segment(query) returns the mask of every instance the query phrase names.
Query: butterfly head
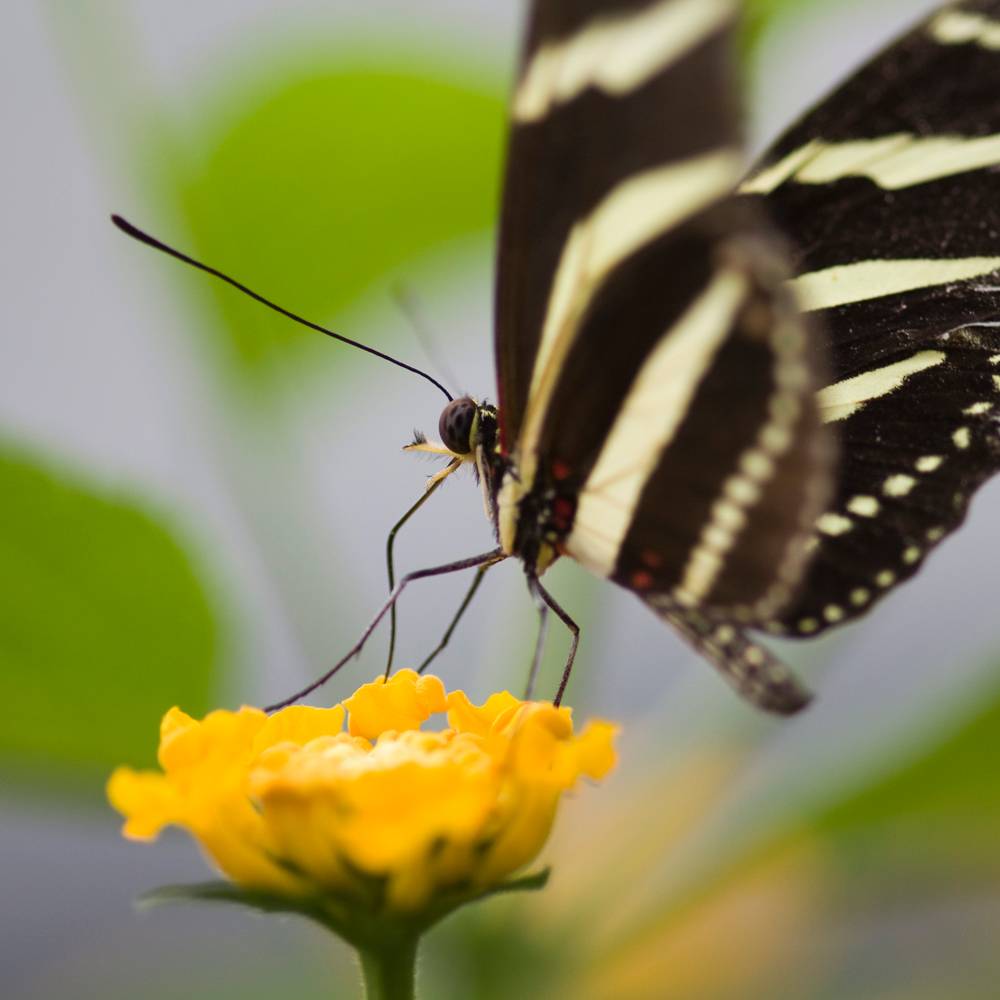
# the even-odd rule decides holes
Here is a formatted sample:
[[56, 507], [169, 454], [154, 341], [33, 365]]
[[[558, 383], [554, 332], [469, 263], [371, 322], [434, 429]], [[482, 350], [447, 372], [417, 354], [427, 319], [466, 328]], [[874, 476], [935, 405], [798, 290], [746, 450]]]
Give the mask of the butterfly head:
[[476, 449], [474, 437], [477, 429], [479, 404], [471, 397], [465, 396], [450, 401], [442, 411], [439, 421], [439, 432], [441, 440], [445, 446], [458, 456], [469, 456]]
[[414, 441], [403, 450], [421, 451], [451, 457], [452, 463], [428, 481], [432, 484], [466, 463], [472, 466], [481, 484], [487, 516], [497, 526], [496, 498], [507, 464], [500, 451], [497, 407], [488, 403], [482, 403], [471, 397], [465, 396], [450, 401], [445, 407], [439, 419], [440, 442], [430, 441], [421, 434], [417, 434]]

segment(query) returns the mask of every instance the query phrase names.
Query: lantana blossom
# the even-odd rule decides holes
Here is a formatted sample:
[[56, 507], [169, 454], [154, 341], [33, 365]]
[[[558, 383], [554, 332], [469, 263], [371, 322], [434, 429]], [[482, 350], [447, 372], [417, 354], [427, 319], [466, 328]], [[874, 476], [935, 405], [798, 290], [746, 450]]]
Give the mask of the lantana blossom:
[[[601, 778], [613, 764], [613, 725], [595, 721], [575, 737], [569, 708], [519, 700], [504, 691], [476, 707], [461, 690], [447, 694], [439, 679], [402, 670], [386, 681], [380, 678], [330, 710], [293, 705], [269, 717], [257, 708], [213, 712], [199, 722], [174, 707], [162, 720], [158, 772], [118, 768], [108, 784], [110, 802], [126, 816], [125, 836], [152, 840], [165, 825], [178, 824], [193, 833], [224, 873], [246, 889], [293, 897], [335, 896], [402, 914], [419, 912], [437, 894], [456, 891], [470, 897], [489, 891], [533, 859], [546, 840], [560, 796], [583, 776]], [[431, 715], [448, 712], [449, 728], [436, 732], [418, 729]], [[342, 732], [345, 713], [349, 713], [348, 732]]]

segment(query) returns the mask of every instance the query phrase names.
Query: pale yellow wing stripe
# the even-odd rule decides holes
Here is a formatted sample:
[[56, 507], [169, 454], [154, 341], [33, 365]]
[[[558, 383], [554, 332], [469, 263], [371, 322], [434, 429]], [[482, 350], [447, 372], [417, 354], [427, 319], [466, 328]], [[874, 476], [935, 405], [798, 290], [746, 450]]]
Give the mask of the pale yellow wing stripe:
[[942, 12], [930, 22], [928, 32], [933, 39], [941, 44], [966, 44], [972, 42], [987, 50], [1000, 51], [1000, 22], [988, 18], [980, 14], [970, 13], [957, 10], [948, 10]]
[[579, 325], [596, 292], [611, 271], [627, 258], [687, 218], [724, 196], [733, 187], [740, 168], [739, 152], [727, 149], [648, 171], [628, 179], [614, 188], [589, 216], [574, 227], [568, 239], [557, 268], [532, 377], [519, 446], [521, 482], [526, 490], [533, 482], [538, 441], [544, 419], [561, 367], [578, 333]]
[[786, 155], [783, 159], [743, 182], [738, 191], [747, 194], [768, 194], [787, 181], [803, 184], [824, 184], [848, 177], [866, 177], [885, 190], [898, 190], [973, 170], [1000, 165], [1000, 134], [970, 138], [961, 136], [920, 136], [909, 133], [897, 133], [877, 138], [835, 143], [814, 140]]
[[530, 61], [515, 94], [512, 111], [515, 121], [525, 123], [537, 121], [545, 117], [554, 107], [572, 100], [590, 86], [617, 97], [628, 94], [653, 78], [734, 17], [736, 5], [730, 0], [662, 0], [636, 13], [596, 19], [568, 39], [542, 46]]
[[801, 307], [805, 312], [864, 301], [892, 294], [961, 281], [988, 274], [1000, 268], [1000, 257], [974, 257], [972, 258], [936, 259], [873, 260], [838, 266], [804, 274], [787, 283], [795, 294]]
[[817, 156], [828, 145], [819, 140], [814, 140], [793, 151], [776, 163], [747, 178], [739, 185], [738, 194], [769, 194], [783, 183], [794, 177], [799, 170]]
[[901, 387], [908, 376], [942, 363], [946, 357], [943, 351], [927, 350], [916, 353], [907, 359], [849, 378], [820, 390], [816, 395], [821, 419], [827, 424], [846, 418], [861, 408], [865, 403], [888, 394]]
[[567, 552], [599, 576], [610, 576], [644, 488], [689, 408], [690, 402], [717, 352], [730, 333], [735, 316], [747, 295], [748, 283], [745, 274], [729, 269], [722, 269], [676, 324], [659, 341], [638, 373], [620, 409], [595, 466], [579, 496], [573, 529], [566, 542]]

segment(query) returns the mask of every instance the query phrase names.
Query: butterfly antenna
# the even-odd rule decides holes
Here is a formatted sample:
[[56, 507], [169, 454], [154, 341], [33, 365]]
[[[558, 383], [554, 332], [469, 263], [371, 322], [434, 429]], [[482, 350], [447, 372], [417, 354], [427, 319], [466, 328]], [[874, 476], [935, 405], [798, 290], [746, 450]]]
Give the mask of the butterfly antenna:
[[426, 310], [420, 297], [413, 287], [405, 282], [400, 281], [393, 284], [391, 294], [397, 307], [410, 324], [424, 352], [445, 382], [449, 383], [453, 392], [457, 390], [459, 382], [445, 359], [443, 351], [428, 319]]
[[302, 325], [326, 335], [336, 340], [366, 352], [422, 377], [441, 390], [449, 401], [453, 399], [452, 394], [439, 382], [429, 374], [377, 350], [352, 340], [307, 320], [285, 309], [248, 288], [222, 272], [204, 264], [156, 239], [133, 225], [119, 215], [111, 214], [111, 221], [123, 232], [134, 239], [222, 280], [246, 295], [276, 312]]

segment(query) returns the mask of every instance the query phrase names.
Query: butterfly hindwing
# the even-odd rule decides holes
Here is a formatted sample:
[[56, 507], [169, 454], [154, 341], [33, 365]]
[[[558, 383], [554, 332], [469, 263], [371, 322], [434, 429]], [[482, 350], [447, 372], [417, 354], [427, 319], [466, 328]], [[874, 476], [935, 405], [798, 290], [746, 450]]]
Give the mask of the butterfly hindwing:
[[747, 198], [761, 201], [793, 245], [794, 287], [803, 306], [823, 325], [829, 338], [833, 378], [820, 394], [821, 414], [841, 441], [842, 465], [833, 505], [817, 520], [814, 561], [799, 599], [771, 627], [806, 636], [865, 612], [883, 593], [915, 572], [930, 549], [963, 521], [972, 492], [1000, 466], [1000, 226], [1000, 2], [982, 0], [945, 7], [861, 70], [778, 141], [741, 188]]
[[915, 574], [930, 549], [963, 522], [972, 493], [1000, 467], [1000, 441], [994, 416], [1000, 402], [989, 356], [1000, 356], [1000, 338], [996, 329], [971, 327], [950, 332], [946, 341], [904, 356], [903, 363], [924, 355], [927, 361], [941, 360], [907, 377], [900, 389], [866, 403], [863, 408], [831, 425], [840, 432], [844, 460], [833, 506], [817, 521], [818, 546], [802, 597], [781, 620], [793, 634], [809, 635], [863, 612], [895, 584]]
[[[808, 700], [784, 667], [745, 634], [746, 626], [765, 623], [789, 604], [801, 579], [813, 522], [827, 500], [831, 451], [816, 410], [814, 373], [820, 369], [808, 328], [780, 284], [785, 273], [768, 245], [733, 235], [716, 245], [718, 269], [688, 316], [735, 278], [741, 286], [727, 324], [713, 326], [720, 340], [708, 366], [699, 374], [682, 348], [689, 329], [683, 317], [651, 354], [616, 418], [629, 438], [641, 445], [654, 413], [668, 415], [679, 391], [689, 391], [667, 444], [645, 453], [654, 458], [610, 568], [595, 562], [621, 492], [616, 475], [628, 476], [630, 458], [624, 441], [607, 438], [598, 465], [580, 491], [576, 520], [565, 547], [580, 561], [633, 591], [675, 628], [745, 696], [767, 710], [792, 713]], [[643, 388], [644, 375], [656, 366], [661, 352], [669, 375]]]

